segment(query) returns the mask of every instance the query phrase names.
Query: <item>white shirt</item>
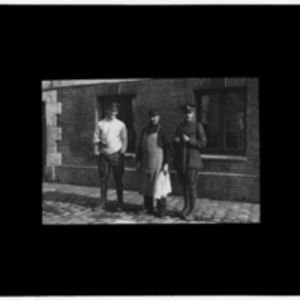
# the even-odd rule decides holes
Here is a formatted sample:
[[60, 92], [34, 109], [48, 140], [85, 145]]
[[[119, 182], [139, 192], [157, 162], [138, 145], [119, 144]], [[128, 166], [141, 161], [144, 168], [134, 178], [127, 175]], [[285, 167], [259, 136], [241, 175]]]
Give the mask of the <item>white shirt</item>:
[[125, 124], [121, 121], [116, 118], [111, 120], [110, 121], [107, 117], [99, 122], [98, 123], [95, 130], [94, 137], [93, 141], [96, 146], [99, 142], [103, 142], [108, 145], [105, 147], [95, 147], [95, 154], [103, 153], [110, 154], [117, 152], [121, 150], [121, 153], [125, 153], [127, 149], [127, 132]]

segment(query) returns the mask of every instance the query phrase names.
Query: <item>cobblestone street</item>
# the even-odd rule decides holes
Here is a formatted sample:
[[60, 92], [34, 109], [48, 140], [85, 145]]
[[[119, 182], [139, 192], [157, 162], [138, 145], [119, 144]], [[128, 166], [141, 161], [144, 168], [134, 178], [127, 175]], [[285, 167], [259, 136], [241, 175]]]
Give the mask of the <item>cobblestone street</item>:
[[155, 212], [154, 217], [143, 212], [143, 197], [134, 191], [124, 191], [124, 207], [122, 211], [116, 211], [117, 198], [115, 190], [108, 190], [107, 197], [108, 198], [106, 211], [92, 210], [92, 205], [100, 198], [100, 188], [88, 187], [60, 184], [47, 183], [43, 182], [42, 224], [130, 224], [138, 223], [143, 224], [154, 224], [207, 223], [215, 224], [220, 223], [260, 223], [260, 204], [225, 201], [220, 201], [205, 199], [198, 199], [195, 221], [184, 221], [179, 218], [179, 213], [183, 207], [183, 201], [182, 196], [169, 195], [167, 202], [167, 216], [163, 219], [157, 217]]

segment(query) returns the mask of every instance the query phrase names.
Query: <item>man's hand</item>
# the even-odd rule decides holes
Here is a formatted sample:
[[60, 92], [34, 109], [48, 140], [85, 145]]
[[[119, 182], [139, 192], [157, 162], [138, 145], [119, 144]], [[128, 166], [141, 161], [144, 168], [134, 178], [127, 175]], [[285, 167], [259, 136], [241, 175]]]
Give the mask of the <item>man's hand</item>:
[[164, 164], [163, 168], [162, 169], [162, 170], [165, 176], [168, 172], [169, 170], [168, 164]]
[[188, 142], [190, 139], [187, 135], [183, 134], [182, 137], [185, 142]]
[[97, 144], [94, 149], [94, 154], [98, 156], [99, 155], [100, 155], [99, 147]]
[[180, 137], [175, 137], [174, 139], [177, 143], [180, 142]]
[[104, 141], [102, 141], [99, 143], [100, 147], [105, 148], [108, 146], [106, 142]]

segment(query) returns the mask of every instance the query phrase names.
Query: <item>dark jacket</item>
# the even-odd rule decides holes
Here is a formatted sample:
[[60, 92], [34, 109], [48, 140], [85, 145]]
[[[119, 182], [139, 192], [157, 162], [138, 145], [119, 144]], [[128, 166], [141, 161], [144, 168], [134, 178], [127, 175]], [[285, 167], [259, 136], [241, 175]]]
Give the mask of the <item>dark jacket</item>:
[[[193, 122], [187, 123], [183, 122], [179, 124], [176, 130], [175, 137], [180, 137], [181, 139], [179, 143], [175, 141], [173, 142], [173, 146], [175, 150], [174, 165], [175, 170], [186, 170], [186, 168], [196, 169], [200, 169], [204, 168], [200, 154], [200, 149], [206, 146], [207, 141], [205, 133], [202, 124], [197, 122]], [[182, 134], [186, 134], [190, 139], [187, 143], [182, 140]]]
[[163, 150], [163, 164], [168, 163], [170, 154], [170, 143], [167, 135], [165, 131], [161, 125], [160, 124], [158, 125], [149, 125], [147, 126], [142, 130], [140, 139], [136, 155], [136, 161], [141, 161], [142, 159], [142, 142], [143, 136], [145, 132], [149, 134], [157, 132], [159, 126], [160, 126], [158, 133], [157, 143], [158, 147], [162, 148]]

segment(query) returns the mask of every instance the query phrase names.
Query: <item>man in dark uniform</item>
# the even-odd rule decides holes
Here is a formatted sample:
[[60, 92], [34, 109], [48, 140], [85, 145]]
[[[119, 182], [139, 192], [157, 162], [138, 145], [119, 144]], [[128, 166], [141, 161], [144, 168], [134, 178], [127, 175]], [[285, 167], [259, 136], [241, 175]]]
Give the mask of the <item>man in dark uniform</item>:
[[127, 149], [127, 130], [125, 124], [120, 120], [116, 118], [119, 111], [120, 105], [116, 103], [112, 103], [107, 109], [107, 114], [105, 118], [99, 122], [97, 124], [94, 135], [93, 141], [95, 145], [95, 154], [98, 155], [98, 170], [101, 183], [101, 199], [98, 204], [101, 209], [105, 209], [106, 200], [109, 176], [112, 168], [114, 176], [116, 184], [118, 203], [118, 210], [121, 210], [123, 203], [123, 184], [122, 179], [124, 172], [124, 154]]
[[207, 140], [203, 127], [201, 123], [196, 122], [195, 117], [195, 105], [184, 105], [180, 107], [184, 114], [184, 120], [177, 127], [173, 144], [175, 150], [174, 167], [178, 173], [180, 183], [183, 187], [184, 203], [184, 208], [181, 213], [183, 219], [192, 220], [194, 215], [197, 197], [197, 183], [199, 170], [203, 168], [202, 160], [200, 154], [200, 149], [206, 146]]

